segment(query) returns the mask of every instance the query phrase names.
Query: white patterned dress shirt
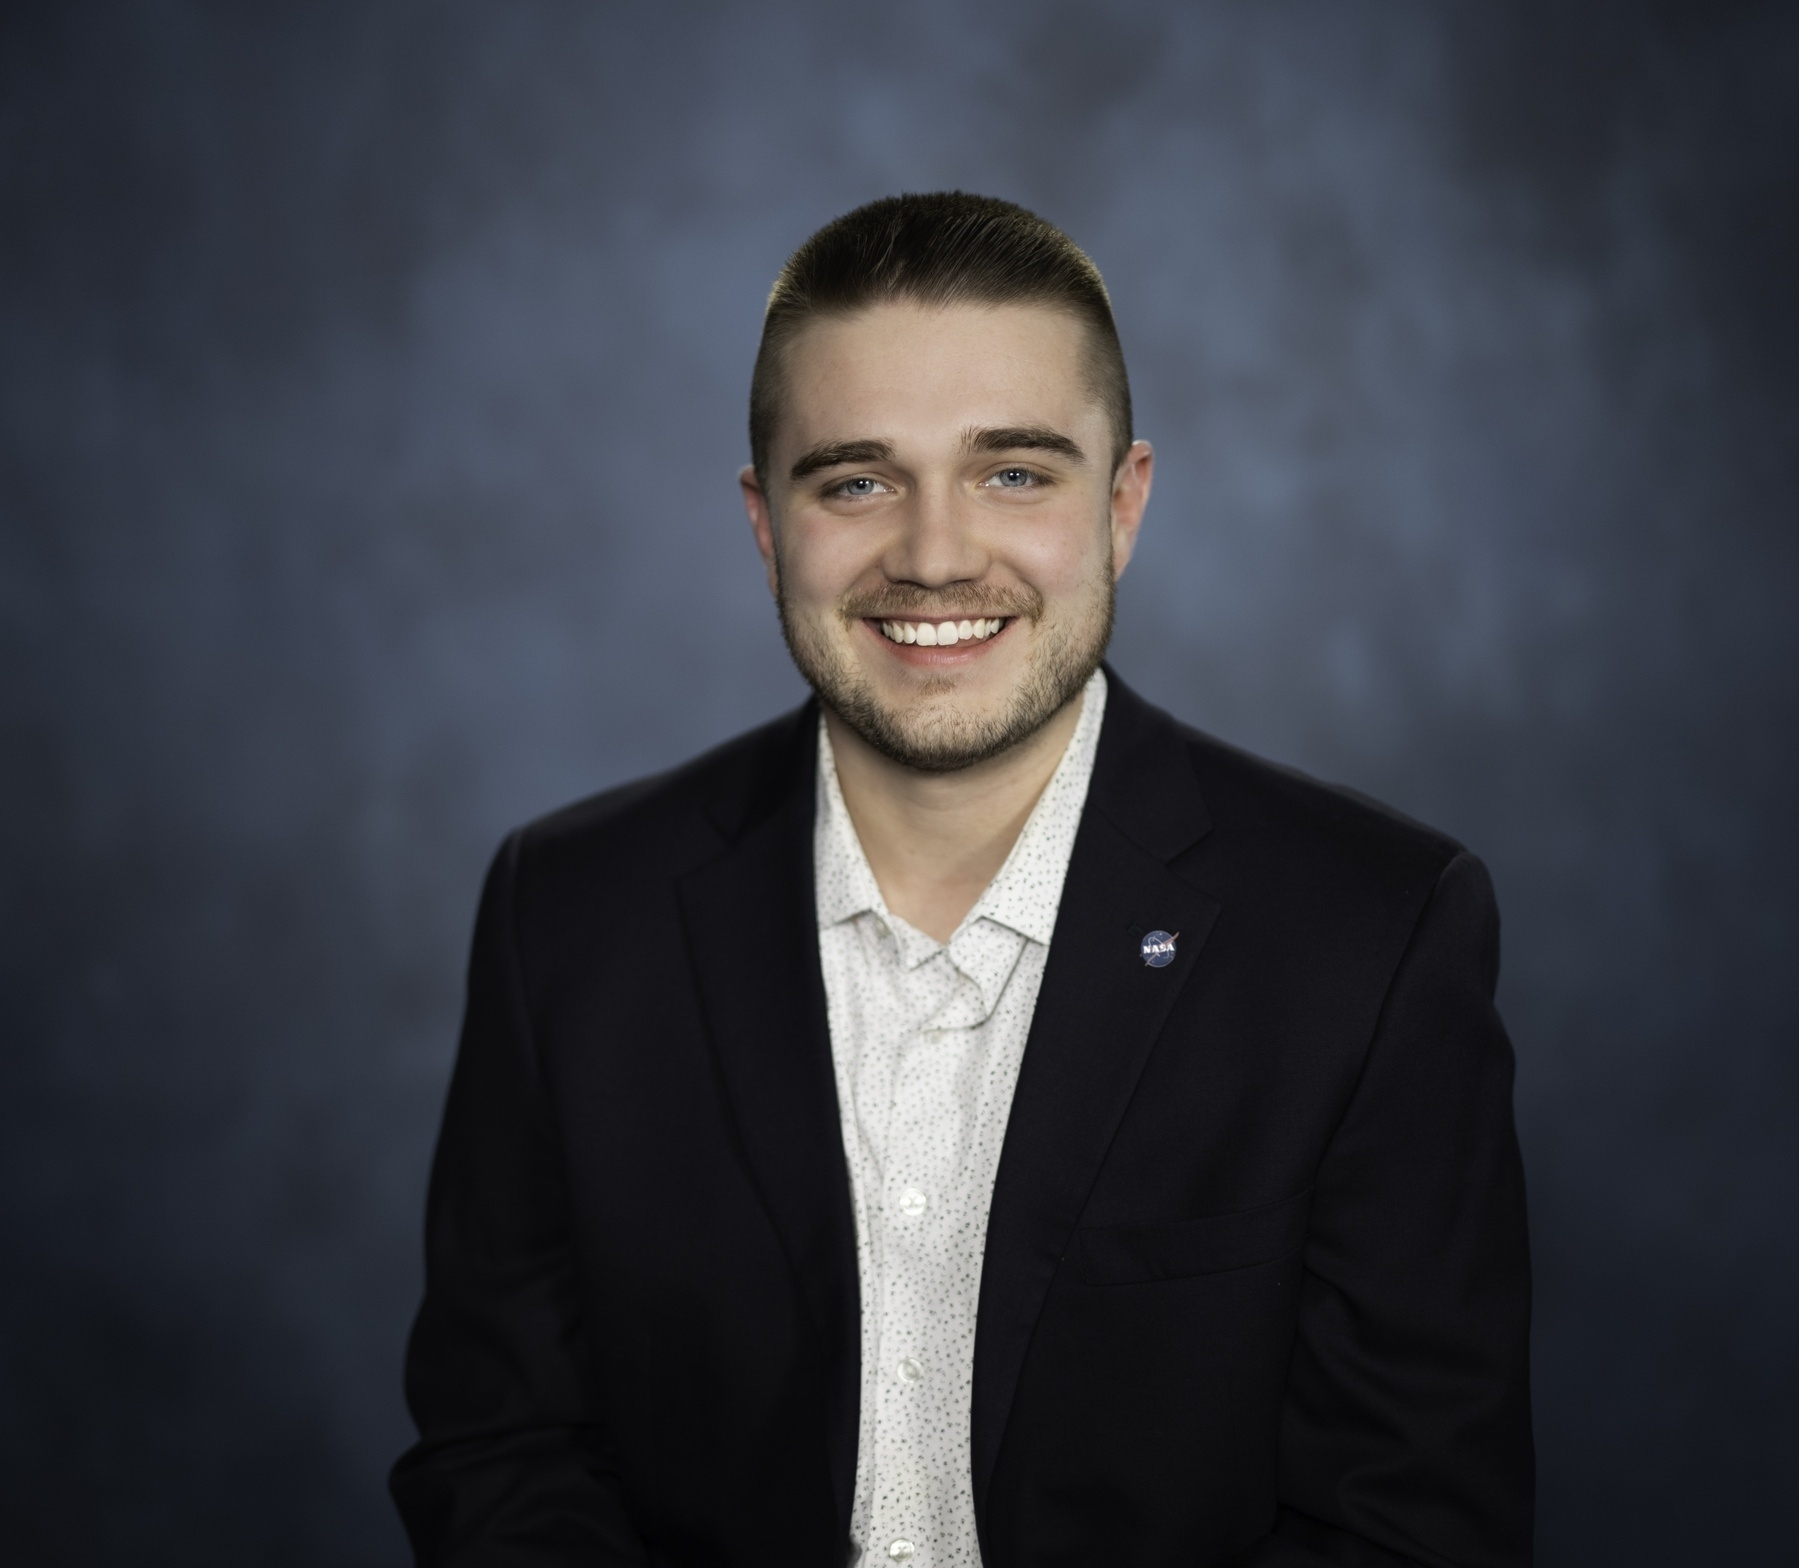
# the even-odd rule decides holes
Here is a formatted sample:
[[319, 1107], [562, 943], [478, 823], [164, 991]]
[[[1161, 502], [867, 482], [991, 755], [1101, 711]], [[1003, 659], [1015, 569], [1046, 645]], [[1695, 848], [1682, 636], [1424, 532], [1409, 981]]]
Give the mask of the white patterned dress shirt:
[[843, 802], [828, 734], [820, 721], [815, 857], [819, 941], [843, 1137], [855, 1211], [861, 1311], [862, 1383], [850, 1561], [927, 1568], [980, 1568], [971, 1477], [970, 1420], [976, 1316], [988, 1215], [1007, 1120], [1097, 748], [1106, 700], [1105, 676], [1096, 671], [1084, 690], [1081, 714], [1066, 751], [1000, 871], [945, 945], [894, 916], [886, 906]]

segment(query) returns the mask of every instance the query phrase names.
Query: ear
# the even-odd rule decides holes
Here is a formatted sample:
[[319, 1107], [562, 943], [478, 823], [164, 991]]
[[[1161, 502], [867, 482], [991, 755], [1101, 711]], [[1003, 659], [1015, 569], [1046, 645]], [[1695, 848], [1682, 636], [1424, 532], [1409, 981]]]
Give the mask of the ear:
[[1114, 576], [1121, 576], [1132, 555], [1140, 526], [1151, 493], [1154, 462], [1153, 450], [1147, 441], [1133, 441], [1114, 474], [1111, 498], [1111, 530]]
[[752, 465], [745, 465], [738, 477], [744, 503], [758, 551], [763, 560], [770, 591], [779, 598], [778, 571], [772, 514], [767, 497]]

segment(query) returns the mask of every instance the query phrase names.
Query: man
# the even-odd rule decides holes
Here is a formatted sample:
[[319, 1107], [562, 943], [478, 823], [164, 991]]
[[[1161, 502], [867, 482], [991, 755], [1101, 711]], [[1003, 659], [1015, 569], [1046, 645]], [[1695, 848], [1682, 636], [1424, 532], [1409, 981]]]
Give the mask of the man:
[[1063, 234], [1011, 204], [958, 194], [882, 200], [828, 225], [792, 258], [772, 294], [752, 387], [752, 459], [740, 482], [789, 646], [817, 701], [664, 777], [610, 792], [514, 834], [491, 870], [477, 924], [465, 1027], [430, 1190], [427, 1293], [410, 1348], [407, 1387], [422, 1439], [395, 1469], [394, 1491], [422, 1564], [980, 1564], [1522, 1564], [1529, 1561], [1528, 1269], [1507, 1040], [1493, 1008], [1498, 920], [1480, 863], [1431, 830], [1183, 729], [1102, 669], [1115, 595], [1151, 490], [1152, 451], [1132, 436], [1125, 366], [1099, 274]]

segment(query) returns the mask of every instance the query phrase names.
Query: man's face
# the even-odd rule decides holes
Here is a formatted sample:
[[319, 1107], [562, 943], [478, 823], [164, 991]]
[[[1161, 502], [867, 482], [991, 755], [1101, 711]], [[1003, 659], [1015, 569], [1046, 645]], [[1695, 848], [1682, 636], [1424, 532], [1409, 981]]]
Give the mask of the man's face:
[[1083, 687], [1109, 640], [1114, 582], [1128, 560], [1149, 491], [1152, 459], [1146, 443], [1136, 443], [1114, 474], [1112, 426], [1086, 375], [1084, 324], [1044, 307], [883, 304], [848, 317], [815, 319], [787, 346], [781, 416], [770, 453], [766, 491], [748, 469], [742, 477], [747, 505], [795, 661], [825, 702], [878, 751], [911, 768], [942, 772], [984, 761], [1033, 734]]

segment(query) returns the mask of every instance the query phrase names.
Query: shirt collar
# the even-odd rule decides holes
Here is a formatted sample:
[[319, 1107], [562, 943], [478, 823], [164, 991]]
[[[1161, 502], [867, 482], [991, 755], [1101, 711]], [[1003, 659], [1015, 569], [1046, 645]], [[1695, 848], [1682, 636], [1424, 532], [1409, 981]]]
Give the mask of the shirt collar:
[[844, 803], [835, 766], [833, 750], [822, 713], [819, 718], [817, 807], [814, 838], [817, 917], [821, 930], [870, 911], [889, 921], [889, 914]]
[[[980, 920], [990, 921], [1046, 946], [1053, 934], [1061, 893], [1092, 774], [1106, 703], [1107, 688], [1104, 673], [1096, 669], [1083, 689], [1081, 714], [1063, 755], [1001, 869], [947, 943], [961, 968], [961, 949], [986, 945], [972, 935]], [[843, 802], [828, 731], [821, 713], [819, 724], [817, 811], [814, 836], [817, 918], [822, 929], [871, 911], [894, 933], [908, 967], [937, 951], [940, 946], [893, 916], [886, 906]], [[914, 954], [906, 937], [916, 935], [930, 945]]]
[[963, 929], [985, 917], [1047, 947], [1053, 933], [1062, 890], [1093, 771], [1108, 692], [1104, 673], [1096, 669], [1084, 687], [1081, 714], [1063, 756], [1001, 869], [964, 920]]

